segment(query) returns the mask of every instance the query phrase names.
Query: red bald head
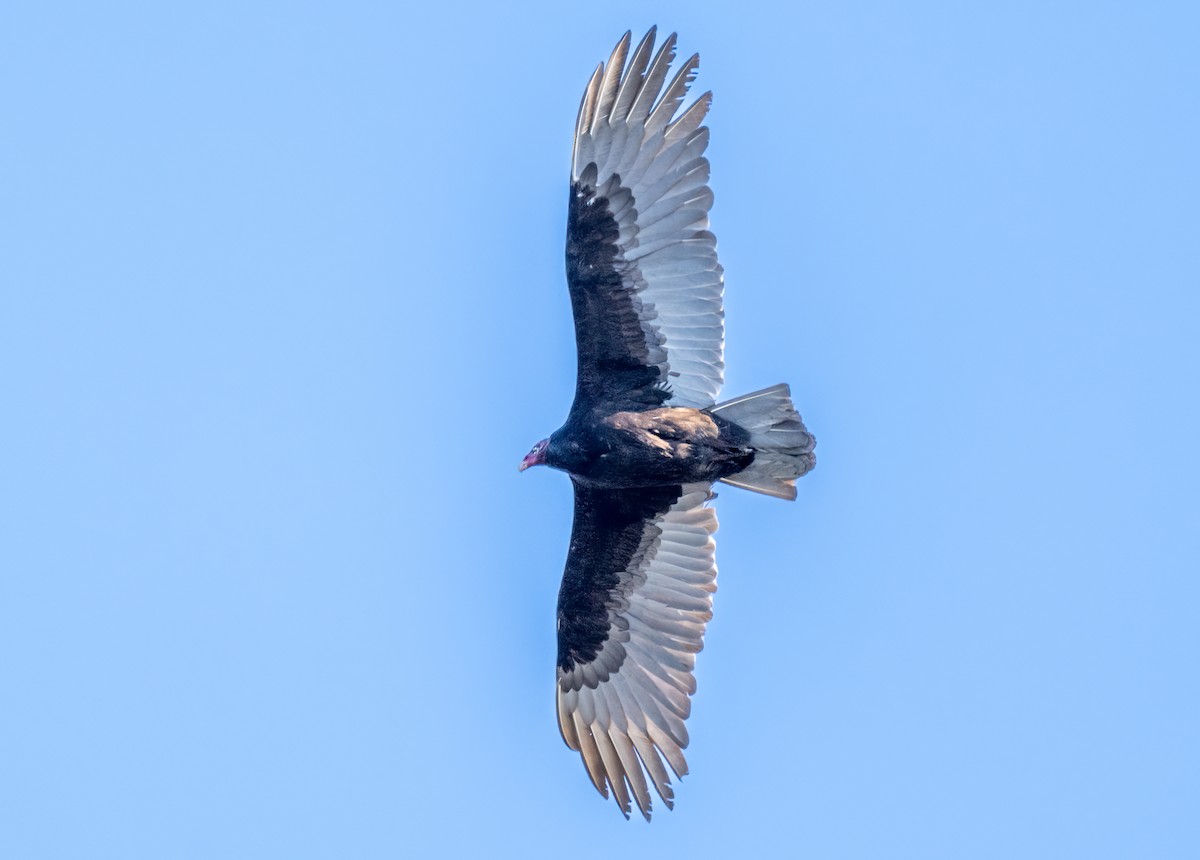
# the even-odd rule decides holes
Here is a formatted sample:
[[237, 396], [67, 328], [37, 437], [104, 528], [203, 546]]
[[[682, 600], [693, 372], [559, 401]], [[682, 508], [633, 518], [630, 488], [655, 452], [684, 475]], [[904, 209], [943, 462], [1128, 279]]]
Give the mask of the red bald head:
[[519, 471], [523, 471], [532, 466], [540, 465], [545, 462], [545, 454], [549, 443], [549, 439], [543, 439], [537, 443], [525, 457], [519, 466]]

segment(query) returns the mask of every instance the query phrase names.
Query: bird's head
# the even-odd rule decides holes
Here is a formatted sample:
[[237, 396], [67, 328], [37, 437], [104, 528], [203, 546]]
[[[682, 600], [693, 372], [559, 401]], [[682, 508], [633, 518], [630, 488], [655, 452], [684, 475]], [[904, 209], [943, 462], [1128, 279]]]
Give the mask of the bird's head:
[[532, 466], [540, 465], [545, 463], [546, 453], [549, 443], [549, 439], [543, 439], [534, 445], [530, 452], [526, 455], [519, 466], [519, 471], [523, 471]]

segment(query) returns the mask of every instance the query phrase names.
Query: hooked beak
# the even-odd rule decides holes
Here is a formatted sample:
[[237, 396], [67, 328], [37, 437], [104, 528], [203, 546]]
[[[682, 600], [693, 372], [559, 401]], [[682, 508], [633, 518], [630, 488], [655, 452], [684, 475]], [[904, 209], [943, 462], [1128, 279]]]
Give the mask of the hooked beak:
[[543, 440], [530, 451], [524, 458], [518, 467], [518, 471], [522, 472], [533, 466], [539, 465], [545, 462], [547, 440]]

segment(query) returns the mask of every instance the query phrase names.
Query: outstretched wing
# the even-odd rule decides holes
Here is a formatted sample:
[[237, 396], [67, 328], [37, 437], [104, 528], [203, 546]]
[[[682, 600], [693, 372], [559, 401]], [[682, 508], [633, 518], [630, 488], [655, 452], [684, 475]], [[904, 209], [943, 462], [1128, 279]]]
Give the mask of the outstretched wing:
[[676, 117], [700, 62], [697, 54], [687, 60], [663, 90], [675, 51], [675, 34], [669, 36], [651, 60], [655, 32], [652, 28], [630, 56], [630, 33], [621, 38], [607, 63], [596, 68], [583, 98], [576, 125], [567, 236], [567, 278], [573, 306], [578, 352], [578, 377], [574, 411], [589, 411], [600, 403], [617, 409], [663, 404], [703, 408], [713, 404], [723, 382], [723, 271], [717, 260], [714, 235], [706, 229], [713, 196], [708, 186], [709, 164], [704, 155], [710, 133], [701, 125], [712, 98], [708, 92]]
[[713, 535], [717, 527], [716, 513], [704, 503], [713, 497], [708, 483], [634, 490], [611, 490], [589, 487], [576, 481], [574, 522], [570, 550], [558, 602], [557, 708], [560, 731], [569, 748], [579, 751], [594, 785], [606, 798], [610, 789], [626, 817], [631, 813], [630, 796], [648, 820], [652, 809], [647, 776], [669, 809], [673, 804], [673, 792], [664, 760], [679, 777], [688, 772], [683, 750], [689, 742], [685, 725], [695, 684], [692, 672], [711, 613], [711, 597], [717, 586]]

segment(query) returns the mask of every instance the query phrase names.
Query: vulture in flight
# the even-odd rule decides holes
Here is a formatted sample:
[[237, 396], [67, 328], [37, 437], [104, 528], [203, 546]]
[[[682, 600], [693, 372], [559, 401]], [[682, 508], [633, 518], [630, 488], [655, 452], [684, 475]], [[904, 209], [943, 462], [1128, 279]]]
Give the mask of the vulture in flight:
[[674, 803], [669, 771], [683, 777], [695, 655], [701, 650], [715, 585], [713, 485], [717, 481], [784, 499], [795, 499], [795, 479], [813, 469], [815, 441], [795, 411], [786, 383], [717, 403], [723, 380], [723, 274], [707, 219], [713, 200], [705, 151], [710, 132], [702, 124], [712, 97], [707, 93], [680, 111], [699, 64], [694, 54], [669, 78], [677, 38], [671, 34], [655, 53], [653, 28], [632, 51], [628, 31], [593, 74], [584, 93], [575, 129], [567, 228], [566, 271], [575, 324], [578, 364], [575, 397], [565, 424], [527, 453], [519, 469], [544, 464], [569, 473], [574, 487], [574, 522], [557, 607], [557, 716], [565, 744], [580, 753], [590, 779], [604, 797], [611, 793], [627, 818], [633, 801], [647, 820], [651, 814], [651, 785], [669, 809]]

